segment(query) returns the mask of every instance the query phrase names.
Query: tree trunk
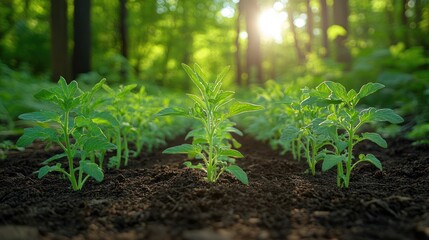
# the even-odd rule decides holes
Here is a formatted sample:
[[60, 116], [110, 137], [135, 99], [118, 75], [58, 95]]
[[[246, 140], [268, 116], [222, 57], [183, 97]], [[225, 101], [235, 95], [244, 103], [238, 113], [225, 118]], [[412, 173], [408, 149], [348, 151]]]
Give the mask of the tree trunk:
[[241, 27], [240, 26], [241, 19], [242, 5], [241, 1], [237, 3], [237, 9], [238, 15], [237, 13], [236, 30], [236, 34], [235, 43], [236, 49], [235, 53], [236, 67], [236, 82], [237, 86], [242, 86], [242, 74], [241, 57], [240, 38]]
[[67, 0], [51, 0], [50, 22], [51, 28], [51, 63], [52, 71], [51, 80], [55, 82], [58, 81], [59, 77], [62, 76], [68, 81], [71, 81], [70, 76], [69, 66], [68, 49], [68, 42], [67, 19]]
[[311, 2], [310, 0], [306, 0], [307, 17], [306, 24], [306, 28], [308, 37], [308, 41], [306, 45], [307, 54], [308, 52], [309, 54], [312, 50], [312, 45], [314, 36], [313, 31], [314, 26], [313, 19], [313, 13], [311, 7]]
[[91, 69], [91, 33], [90, 16], [90, 12], [91, 0], [74, 0], [74, 35], [73, 66], [73, 77], [75, 80], [77, 76], [82, 73], [88, 73]]
[[395, 11], [395, 4], [396, 0], [391, 0], [392, 7], [391, 8], [387, 7], [386, 10], [386, 14], [388, 23], [390, 23], [387, 30], [388, 32], [390, 46], [391, 45], [397, 44], [397, 40], [395, 32], [395, 28], [397, 28], [397, 24], [396, 24], [394, 15]]
[[293, 14], [292, 7], [288, 6], [287, 9], [288, 20], [294, 41], [294, 44], [298, 62], [300, 64], [304, 63], [304, 56], [301, 49], [299, 45], [296, 29], [295, 25], [294, 24], [294, 19]]
[[328, 31], [329, 25], [328, 8], [326, 0], [320, 0], [321, 21], [321, 23], [322, 41], [323, 51], [322, 56], [325, 57], [329, 57], [329, 50]]
[[262, 69], [260, 43], [260, 33], [258, 23], [259, 10], [259, 6], [256, 0], [242, 0], [244, 5], [246, 24], [246, 29], [248, 36], [248, 40], [246, 64], [246, 71], [248, 75], [248, 79], [247, 84], [248, 84], [254, 80], [256, 82], [262, 84]]
[[401, 32], [401, 37], [406, 47], [409, 47], [409, 40], [408, 27], [409, 29], [408, 23], [408, 19], [406, 15], [407, 7], [408, 0], [402, 0], [400, 1], [401, 7], [401, 28], [400, 26]]
[[348, 68], [351, 61], [351, 56], [349, 51], [345, 45], [347, 38], [349, 34], [348, 31], [349, 31], [348, 24], [349, 9], [348, 0], [334, 0], [333, 4], [334, 14], [334, 24], [343, 27], [346, 31], [346, 35], [344, 36], [339, 36], [333, 41], [335, 41], [336, 49], [336, 57], [337, 61], [341, 62], [346, 64], [346, 68], [347, 66]]
[[[120, 40], [121, 48], [121, 52], [122, 56], [126, 59], [128, 59], [128, 35], [127, 14], [127, 7], [126, 9], [127, 0], [120, 0], [119, 23]], [[128, 77], [128, 73], [127, 64], [124, 62], [121, 67], [120, 74], [121, 78], [121, 82], [126, 82], [126, 81]]]

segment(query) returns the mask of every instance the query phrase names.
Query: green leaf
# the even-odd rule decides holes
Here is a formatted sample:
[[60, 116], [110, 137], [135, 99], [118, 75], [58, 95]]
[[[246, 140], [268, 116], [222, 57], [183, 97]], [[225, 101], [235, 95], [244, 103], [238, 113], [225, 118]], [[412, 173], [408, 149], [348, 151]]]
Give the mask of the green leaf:
[[191, 137], [195, 139], [196, 138], [200, 138], [205, 139], [206, 137], [205, 129], [203, 128], [197, 128], [192, 130], [186, 135], [185, 140], [189, 139]]
[[85, 160], [81, 161], [80, 160], [80, 165], [85, 173], [92, 177], [98, 182], [99, 182], [103, 181], [104, 177], [104, 174], [101, 168], [95, 163]]
[[359, 92], [356, 97], [358, 100], [371, 94], [385, 87], [383, 84], [377, 83], [367, 83], [360, 88]]
[[238, 158], [242, 158], [244, 157], [239, 151], [232, 149], [224, 149], [226, 150], [221, 150], [219, 154], [219, 156], [225, 156]]
[[217, 77], [215, 83], [215, 89], [214, 87], [213, 91], [216, 96], [219, 91], [222, 84], [222, 81], [226, 75], [229, 71], [230, 70], [230, 66], [226, 66], [228, 67], [225, 67]]
[[231, 132], [236, 134], [240, 136], [243, 136], [243, 133], [238, 129], [234, 127], [228, 127], [224, 130], [227, 132]]
[[77, 116], [75, 119], [75, 126], [78, 127], [82, 127], [91, 125], [92, 121], [89, 119], [85, 117], [81, 116]]
[[115, 128], [119, 127], [120, 125], [119, 121], [110, 113], [108, 112], [103, 112], [95, 114], [91, 120], [96, 124], [103, 125], [111, 126]]
[[38, 178], [40, 179], [42, 178], [47, 174], [54, 171], [58, 171], [61, 172], [63, 170], [60, 163], [55, 164], [57, 165], [51, 166], [45, 166], [41, 167], [38, 171]]
[[189, 144], [183, 144], [181, 145], [180, 145], [168, 148], [163, 151], [163, 153], [168, 154], [188, 154], [195, 155], [201, 152], [201, 147]]
[[341, 152], [345, 150], [348, 146], [348, 143], [344, 141], [339, 140], [335, 142], [335, 144], [339, 152]]
[[205, 109], [207, 108], [205, 103], [199, 96], [192, 94], [187, 94], [188, 98], [189, 97], [197, 104], [202, 108]]
[[186, 167], [193, 169], [199, 169], [204, 170], [204, 168], [202, 164], [200, 163], [196, 164], [198, 165], [193, 165], [191, 162], [187, 161], [183, 163]]
[[300, 130], [296, 127], [291, 125], [287, 125], [283, 130], [281, 134], [280, 141], [284, 143], [288, 143], [294, 140], [298, 137]]
[[97, 151], [107, 150], [112, 149], [116, 149], [116, 145], [115, 145], [111, 143], [105, 138], [97, 136], [93, 137], [88, 137], [84, 143], [84, 150], [88, 152]]
[[43, 141], [57, 141], [58, 137], [57, 138], [57, 133], [55, 129], [47, 128], [43, 128], [39, 126], [36, 126], [36, 127], [24, 129], [24, 133], [18, 140], [16, 144], [19, 147], [25, 147], [32, 143], [34, 140], [39, 139]]
[[203, 83], [201, 83], [197, 75], [192, 69], [192, 68], [187, 65], [183, 63], [182, 62], [182, 66], [187, 74], [191, 79], [195, 85], [199, 89], [201, 93], [204, 93], [205, 91], [205, 87]]
[[384, 108], [386, 109], [382, 109], [376, 110], [373, 116], [373, 121], [386, 121], [395, 124], [401, 123], [404, 121], [402, 117], [397, 114], [391, 109]]
[[385, 148], [387, 148], [387, 142], [377, 133], [363, 133], [362, 136], [363, 139], [366, 139], [371, 141], [375, 143], [379, 146]]
[[234, 176], [241, 182], [246, 185], [248, 185], [249, 184], [247, 175], [239, 166], [235, 165], [232, 165], [225, 168], [226, 171], [230, 173]]
[[237, 115], [243, 113], [247, 112], [256, 111], [264, 109], [262, 106], [249, 103], [241, 102], [235, 102], [231, 107], [230, 105], [229, 111], [227, 116], [229, 117]]
[[219, 109], [218, 108], [233, 100], [234, 91], [222, 91], [216, 96], [215, 103], [215, 109]]
[[338, 99], [343, 101], [348, 102], [349, 100], [347, 92], [345, 88], [342, 84], [335, 82], [330, 81], [326, 81], [325, 83], [327, 87], [331, 90], [331, 99], [336, 100]]
[[403, 118], [397, 114], [391, 109], [386, 109], [388, 108], [382, 109], [376, 109], [371, 107], [363, 110], [359, 113], [359, 118], [361, 122], [369, 122], [373, 121], [377, 122], [378, 121], [386, 121], [391, 123], [396, 124], [403, 122]]
[[167, 107], [158, 112], [155, 116], [164, 116], [173, 115], [182, 116], [186, 116], [188, 115], [183, 109], [175, 107], [176, 108], [168, 107]]
[[55, 93], [51, 91], [46, 89], [43, 89], [41, 90], [34, 95], [35, 98], [39, 100], [43, 100], [48, 101], [52, 99], [55, 95]]
[[49, 158], [42, 162], [43, 165], [49, 164], [51, 162], [62, 158], [67, 156], [67, 154], [65, 153], [60, 153], [62, 154], [57, 154]]
[[372, 154], [369, 154], [362, 156], [364, 161], [367, 161], [371, 163], [380, 170], [382, 171], [383, 169], [382, 170], [382, 165], [380, 161]]
[[33, 121], [42, 122], [52, 121], [59, 122], [60, 120], [60, 116], [57, 112], [47, 111], [39, 111], [41, 112], [36, 112], [26, 113], [19, 115], [19, 118], [23, 120], [29, 120]]
[[330, 169], [335, 166], [337, 166], [338, 163], [342, 161], [346, 161], [347, 160], [345, 156], [341, 155], [334, 155], [328, 154], [326, 155], [325, 155], [322, 166], [322, 171], [326, 171]]

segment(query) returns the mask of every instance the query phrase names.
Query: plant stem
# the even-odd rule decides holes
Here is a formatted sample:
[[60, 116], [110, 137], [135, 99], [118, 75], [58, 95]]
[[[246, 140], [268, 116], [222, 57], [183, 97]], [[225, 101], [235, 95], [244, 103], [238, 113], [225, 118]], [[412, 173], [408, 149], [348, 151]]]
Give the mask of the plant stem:
[[346, 166], [346, 178], [344, 184], [345, 182], [345, 188], [348, 188], [349, 184], [350, 177], [351, 173], [352, 161], [353, 145], [353, 141], [354, 135], [353, 126], [350, 126], [350, 128], [348, 131], [349, 138], [348, 141], [348, 152]]
[[69, 111], [66, 111], [65, 114], [65, 123], [63, 127], [66, 152], [69, 163], [69, 172], [70, 176], [69, 178], [72, 184], [73, 191], [74, 190], [78, 190], [78, 186], [76, 181], [75, 172], [73, 164], [73, 159], [74, 157], [71, 148], [69, 137], [69, 115]]
[[124, 158], [125, 158], [124, 162], [124, 166], [127, 166], [129, 158], [129, 153], [128, 144], [127, 137], [124, 133]]
[[316, 156], [316, 143], [313, 139], [310, 143], [311, 145], [311, 168], [313, 177], [315, 175], [316, 167], [316, 161], [317, 163]]
[[117, 147], [117, 157], [116, 155], [117, 159], [116, 168], [119, 169], [121, 164], [121, 156], [122, 146], [121, 133], [120, 129], [118, 129], [117, 136], [117, 142], [116, 140], [117, 144], [116, 143]]

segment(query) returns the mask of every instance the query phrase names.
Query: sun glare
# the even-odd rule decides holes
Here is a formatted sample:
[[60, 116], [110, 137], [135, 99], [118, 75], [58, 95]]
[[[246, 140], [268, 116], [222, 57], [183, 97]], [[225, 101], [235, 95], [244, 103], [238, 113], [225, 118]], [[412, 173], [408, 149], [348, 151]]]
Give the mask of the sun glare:
[[259, 18], [259, 26], [261, 33], [262, 37], [266, 39], [272, 40], [280, 44], [283, 40], [282, 34], [285, 27], [285, 22], [287, 18], [287, 16], [285, 12], [281, 12], [277, 11], [274, 9], [268, 9], [261, 13], [261, 14]]

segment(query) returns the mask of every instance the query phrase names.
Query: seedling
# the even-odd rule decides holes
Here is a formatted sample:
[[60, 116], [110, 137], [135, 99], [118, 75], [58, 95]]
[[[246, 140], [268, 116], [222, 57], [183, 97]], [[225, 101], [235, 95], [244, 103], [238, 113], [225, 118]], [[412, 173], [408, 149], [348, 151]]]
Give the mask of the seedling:
[[194, 119], [200, 122], [200, 126], [195, 128], [187, 134], [187, 138], [193, 138], [192, 144], [184, 144], [166, 149], [163, 153], [170, 154], [187, 154], [191, 158], [201, 159], [202, 162], [195, 165], [188, 161], [183, 164], [189, 168], [199, 169], [203, 171], [207, 174], [206, 180], [209, 182], [216, 182], [223, 172], [229, 172], [244, 184], [248, 185], [248, 179], [247, 175], [239, 166], [235, 164], [235, 158], [241, 158], [244, 156], [237, 150], [231, 148], [238, 147], [239, 143], [232, 137], [231, 133], [243, 134], [233, 126], [236, 125], [228, 119], [232, 117], [247, 112], [262, 110], [261, 106], [237, 101], [233, 99], [234, 92], [221, 90], [222, 81], [230, 67], [225, 68], [218, 76], [214, 82], [207, 81], [205, 76], [199, 65], [195, 64], [194, 70], [186, 64], [182, 64], [184, 69], [199, 91], [200, 95], [187, 94], [194, 103], [193, 107], [186, 110], [181, 108], [166, 108], [162, 110], [157, 114], [158, 116], [173, 115], [183, 116]]
[[111, 136], [117, 147], [116, 150], [116, 155], [109, 159], [108, 168], [114, 168], [118, 169], [121, 167], [122, 159], [124, 159], [124, 166], [128, 165], [129, 158], [129, 154], [128, 139], [131, 134], [133, 128], [130, 123], [130, 120], [135, 113], [136, 112], [131, 111], [130, 102], [129, 104], [128, 97], [132, 94], [131, 91], [138, 85], [134, 84], [125, 86], [121, 86], [118, 90], [111, 89], [108, 85], [104, 84], [103, 87], [107, 92], [109, 96], [108, 102], [107, 100], [108, 105], [106, 107], [109, 112], [107, 118], [109, 119]]
[[[41, 178], [50, 172], [60, 172], [69, 179], [73, 190], [81, 190], [86, 181], [91, 177], [100, 183], [104, 177], [103, 171], [91, 156], [95, 156], [99, 152], [103, 152], [109, 149], [115, 148], [115, 145], [111, 144], [104, 135], [93, 119], [87, 114], [89, 109], [94, 109], [89, 104], [91, 97], [101, 86], [105, 80], [103, 80], [94, 86], [90, 92], [84, 93], [80, 90], [76, 81], [67, 84], [64, 78], [60, 78], [58, 85], [50, 89], [43, 89], [35, 95], [36, 99], [47, 101], [54, 105], [51, 111], [44, 111], [21, 114], [19, 119], [34, 121], [42, 125], [24, 129], [24, 134], [17, 140], [17, 146], [22, 147], [27, 146], [37, 139], [59, 145], [64, 152], [53, 156], [41, 163], [45, 165], [38, 170], [38, 178]], [[65, 157], [68, 159], [68, 171], [62, 167], [61, 163], [50, 165], [52, 162], [60, 160]], [[73, 166], [75, 158], [80, 158], [78, 167]]]
[[[340, 188], [343, 183], [345, 188], [349, 187], [351, 171], [360, 163], [365, 162], [369, 162], [382, 171], [382, 163], [372, 154], [360, 154], [356, 162], [352, 149], [359, 143], [365, 140], [371, 141], [383, 148], [387, 148], [387, 143], [378, 133], [365, 132], [359, 133], [359, 131], [364, 124], [371, 122], [375, 122], [386, 121], [395, 124], [403, 122], [403, 119], [391, 109], [378, 109], [371, 107], [358, 111], [357, 106], [358, 102], [363, 98], [378, 91], [385, 86], [378, 83], [369, 83], [362, 86], [359, 92], [354, 91], [353, 89], [347, 92], [344, 86], [339, 83], [328, 81], [321, 84], [317, 87], [318, 93], [316, 102], [322, 105], [327, 104], [331, 113], [324, 122], [320, 123], [321, 126], [328, 127], [332, 126], [345, 132], [339, 139], [332, 139], [337, 143], [338, 154], [325, 154], [322, 169], [326, 171], [337, 165], [337, 184]], [[345, 153], [339, 154], [343, 148]], [[345, 163], [345, 175], [344, 172], [344, 165]]]

